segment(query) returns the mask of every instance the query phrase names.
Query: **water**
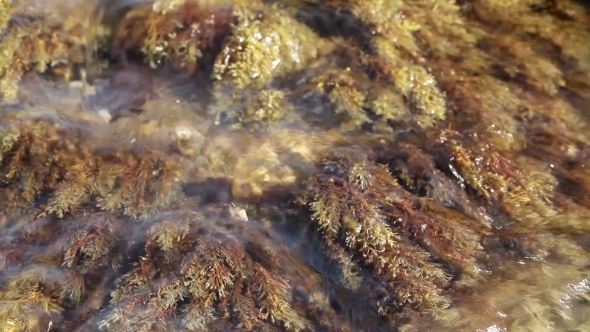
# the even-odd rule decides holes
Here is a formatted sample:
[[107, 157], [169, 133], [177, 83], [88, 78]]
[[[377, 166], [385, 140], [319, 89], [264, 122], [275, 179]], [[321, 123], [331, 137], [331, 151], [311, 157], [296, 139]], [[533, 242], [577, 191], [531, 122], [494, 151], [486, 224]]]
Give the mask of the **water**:
[[0, 206], [0, 325], [3, 331], [588, 331], [590, 202], [588, 112], [590, 93], [590, 16], [586, 8], [576, 2], [474, 1], [181, 1], [13, 2], [11, 20], [0, 19], [4, 54], [0, 58]]

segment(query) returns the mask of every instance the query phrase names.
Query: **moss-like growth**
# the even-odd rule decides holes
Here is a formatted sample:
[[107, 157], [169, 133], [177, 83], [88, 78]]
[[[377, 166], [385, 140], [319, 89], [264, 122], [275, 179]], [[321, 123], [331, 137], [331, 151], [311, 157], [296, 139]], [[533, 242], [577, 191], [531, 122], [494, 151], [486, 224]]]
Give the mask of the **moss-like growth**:
[[18, 118], [4, 124], [1, 140], [2, 152], [0, 167], [3, 171], [0, 179], [4, 184], [1, 207], [5, 219], [9, 210], [18, 207], [25, 208], [36, 201], [43, 193], [51, 192], [49, 199], [41, 208], [40, 214], [55, 214], [60, 217], [69, 214], [76, 214], [76, 210], [89, 203], [94, 204], [108, 211], [123, 210], [128, 216], [149, 215], [161, 207], [168, 205], [173, 198], [180, 174], [177, 163], [170, 159], [143, 151], [131, 152], [126, 154], [119, 151], [97, 150], [81, 143], [93, 139], [88, 128], [76, 128], [76, 124], [40, 118]]
[[[277, 248], [271, 239], [264, 240], [258, 237], [255, 224], [245, 224], [236, 230], [227, 229], [228, 222], [235, 223], [226, 217], [187, 211], [166, 213], [149, 221], [151, 225], [146, 231], [146, 252], [126, 275], [122, 276], [112, 297], [105, 319], [99, 323], [101, 329], [112, 331], [127, 331], [131, 329], [141, 331], [160, 329], [184, 331], [222, 331], [237, 326], [250, 330], [271, 330], [281, 327], [288, 331], [300, 331], [309, 326], [303, 312], [293, 308], [293, 280], [289, 281], [283, 277], [292, 274], [287, 265], [280, 262], [287, 257]], [[141, 308], [135, 307], [142, 302]]]
[[354, 79], [349, 72], [329, 71], [315, 78], [318, 91], [326, 95], [334, 105], [334, 110], [337, 115], [342, 118], [341, 122], [343, 127], [349, 126], [351, 129], [360, 128], [363, 124], [372, 122], [365, 112], [366, 96], [355, 87]]
[[91, 16], [72, 16], [71, 13], [77, 12], [84, 13], [93, 12], [96, 5], [95, 1], [70, 1], [66, 3], [51, 3], [47, 5], [32, 1], [20, 1], [12, 5], [12, 1], [3, 1], [0, 10], [0, 30], [2, 34], [0, 45], [3, 51], [0, 57], [0, 92], [6, 100], [16, 101], [18, 90], [18, 84], [26, 71], [33, 70], [42, 73], [50, 70], [54, 73], [67, 79], [73, 76], [73, 65], [87, 63], [107, 32], [99, 27], [98, 19]]
[[[383, 166], [371, 164], [368, 160], [359, 158], [358, 154], [350, 151], [349, 155], [337, 155], [324, 163], [322, 172], [311, 183], [312, 189], [310, 201], [312, 217], [321, 229], [328, 246], [342, 245], [359, 259], [362, 264], [369, 267], [387, 292], [384, 298], [376, 298], [373, 304], [381, 316], [391, 316], [405, 306], [427, 309], [448, 307], [448, 300], [439, 292], [448, 283], [448, 275], [433, 261], [429, 261], [426, 253], [420, 248], [407, 247], [408, 238], [400, 236], [395, 223], [403, 223], [399, 225], [415, 236], [426, 231], [417, 231], [425, 220], [414, 218], [405, 219], [405, 215], [413, 213], [412, 202], [403, 199], [406, 194]], [[440, 234], [443, 242], [448, 241], [444, 234]], [[430, 220], [430, 228], [437, 222]], [[434, 239], [428, 239], [431, 244]]]
[[249, 90], [239, 94], [232, 92], [233, 88], [229, 85], [225, 84], [220, 84], [215, 87], [214, 93], [215, 102], [209, 109], [209, 113], [214, 117], [216, 123], [230, 126], [235, 128], [258, 129], [267, 128], [276, 124], [287, 118], [292, 118], [293, 106], [286, 102], [285, 92], [281, 90], [267, 89], [254, 92]]
[[268, 84], [274, 76], [280, 76], [304, 68], [310, 60], [314, 59], [319, 55], [322, 48], [323, 41], [317, 38], [311, 29], [293, 19], [285, 9], [275, 6], [263, 12], [259, 12], [243, 9], [236, 12], [237, 20], [232, 32], [232, 38], [228, 41], [215, 66], [214, 76], [219, 79], [227, 77], [236, 84], [237, 89], [242, 89], [249, 86], [259, 87]]
[[199, 70], [199, 66], [202, 61], [211, 63], [220, 48], [222, 42], [230, 32], [230, 26], [232, 19], [232, 7], [214, 3], [210, 4], [194, 1], [167, 1], [135, 7], [126, 15], [118, 26], [113, 43], [113, 52], [117, 55], [121, 50], [132, 49], [139, 50], [146, 55], [147, 61], [153, 68], [170, 62], [192, 74]]
[[[588, 13], [572, 1], [463, 1], [460, 5], [445, 0], [391, 1], [329, 0], [281, 1], [161, 0], [97, 4], [107, 18], [68, 15], [75, 11], [92, 12], [95, 3], [72, 1], [41, 6], [35, 2], [0, 2], [0, 93], [17, 102], [0, 104], [0, 330], [15, 331], [367, 331], [478, 330], [585, 329], [588, 319], [590, 188], [589, 86]], [[101, 77], [80, 70], [81, 81], [65, 87], [63, 78], [78, 77], [77, 66], [95, 66], [99, 54], [116, 63], [104, 72], [109, 83], [101, 90]], [[74, 96], [78, 85], [86, 94]]]
[[276, 5], [261, 11], [254, 11], [247, 9], [238, 9], [236, 13], [237, 23], [233, 26], [232, 35], [226, 44], [215, 65], [214, 75], [218, 80], [225, 77], [234, 82], [238, 90], [248, 87], [262, 87], [270, 83], [273, 77], [285, 75], [302, 69], [324, 52], [326, 41], [321, 39], [309, 28], [296, 20], [290, 15], [288, 10]]

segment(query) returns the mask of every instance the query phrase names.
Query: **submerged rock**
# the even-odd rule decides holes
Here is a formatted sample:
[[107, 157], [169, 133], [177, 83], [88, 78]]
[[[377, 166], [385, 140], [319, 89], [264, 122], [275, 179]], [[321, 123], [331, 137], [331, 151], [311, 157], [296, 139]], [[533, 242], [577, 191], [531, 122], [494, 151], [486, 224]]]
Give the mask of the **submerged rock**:
[[[367, 1], [345, 0], [247, 1], [236, 0], [84, 1], [2, 3], [0, 19], [0, 91], [5, 97], [0, 107], [0, 328], [4, 331], [520, 331], [586, 330], [590, 321], [590, 255], [587, 234], [590, 230], [589, 116], [590, 98], [590, 13], [574, 1]], [[80, 90], [64, 84], [71, 79], [80, 80]]]

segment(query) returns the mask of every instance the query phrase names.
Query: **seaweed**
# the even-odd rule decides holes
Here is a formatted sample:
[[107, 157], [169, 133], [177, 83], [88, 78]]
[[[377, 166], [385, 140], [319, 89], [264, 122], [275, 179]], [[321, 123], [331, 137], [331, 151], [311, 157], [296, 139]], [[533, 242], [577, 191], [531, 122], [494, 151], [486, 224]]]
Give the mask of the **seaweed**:
[[166, 0], [111, 2], [0, 2], [0, 92], [4, 96], [0, 109], [0, 329], [8, 331], [307, 331], [540, 330], [585, 329], [588, 321], [588, 236], [590, 214], [588, 110], [589, 101], [588, 11], [574, 1], [393, 1], [315, 0], [275, 1]]
[[[122, 50], [132, 49], [141, 51], [146, 56], [146, 60], [153, 68], [169, 62], [191, 74], [211, 66], [212, 62], [220, 51], [222, 41], [229, 35], [232, 18], [231, 6], [220, 4], [209, 4], [196, 1], [165, 1], [134, 7], [126, 14], [118, 25], [112, 41], [113, 49], [111, 54], [116, 55]], [[201, 61], [206, 63], [201, 65]]]
[[50, 214], [62, 217], [68, 214], [76, 214], [76, 210], [84, 210], [84, 205], [91, 203], [106, 211], [123, 210], [125, 214], [130, 216], [149, 215], [173, 200], [175, 190], [179, 188], [177, 179], [180, 175], [178, 165], [174, 160], [153, 154], [147, 151], [124, 154], [117, 151], [93, 151], [91, 147], [82, 145], [83, 140], [92, 139], [92, 134], [73, 123], [61, 123], [48, 118], [29, 118], [25, 117], [6, 122], [3, 129], [1, 166], [2, 172], [1, 181], [6, 184], [3, 188], [1, 205], [4, 216], [8, 216], [11, 209], [24, 208], [35, 203], [42, 194], [51, 192], [46, 202], [37, 208], [40, 215]]
[[83, 16], [73, 16], [68, 14], [74, 12], [93, 12], [96, 3], [92, 1], [70, 1], [66, 3], [52, 3], [48, 6], [32, 1], [16, 2], [2, 1], [2, 18], [0, 22], [1, 39], [0, 44], [3, 50], [0, 62], [0, 90], [5, 100], [15, 101], [18, 93], [18, 85], [24, 73], [33, 70], [42, 73], [49, 71], [68, 80], [78, 74], [74, 70], [74, 66], [88, 64], [100, 45], [103, 45], [107, 31], [100, 27], [98, 18]]

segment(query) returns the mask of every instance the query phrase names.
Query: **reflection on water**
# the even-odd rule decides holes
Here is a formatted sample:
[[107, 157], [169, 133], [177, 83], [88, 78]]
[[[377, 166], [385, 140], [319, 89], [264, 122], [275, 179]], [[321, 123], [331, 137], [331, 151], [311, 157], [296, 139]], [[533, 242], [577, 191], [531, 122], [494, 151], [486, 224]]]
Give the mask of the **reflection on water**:
[[[0, 62], [0, 224], [0, 330], [4, 331], [590, 331], [590, 240], [590, 192], [588, 115], [590, 96], [590, 14], [576, 1], [366, 1], [224, 1], [178, 0], [33, 2], [0, 2], [1, 55]], [[102, 22], [89, 13], [103, 13]]]

